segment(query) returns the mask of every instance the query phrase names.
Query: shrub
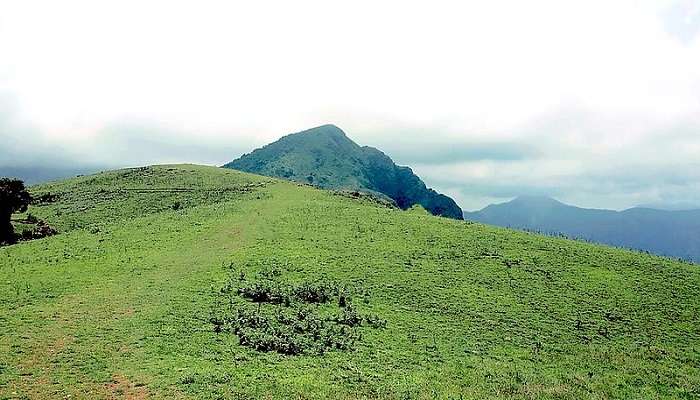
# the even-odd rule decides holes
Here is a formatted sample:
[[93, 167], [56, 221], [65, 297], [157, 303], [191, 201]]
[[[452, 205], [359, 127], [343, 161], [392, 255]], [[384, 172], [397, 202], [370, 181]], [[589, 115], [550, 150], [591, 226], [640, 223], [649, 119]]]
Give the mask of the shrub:
[[338, 292], [337, 285], [325, 280], [313, 282], [303, 282], [294, 289], [294, 296], [300, 301], [307, 303], [328, 303]]
[[50, 226], [45, 222], [40, 220], [37, 224], [37, 225], [34, 231], [34, 238], [36, 239], [50, 236], [54, 235], [58, 233], [56, 229]]
[[344, 308], [348, 306], [352, 300], [349, 292], [346, 288], [342, 287], [344, 288], [338, 290], [338, 306], [342, 308]]
[[33, 239], [33, 231], [30, 229], [23, 229], [22, 234], [21, 232], [20, 239], [23, 240], [29, 240]]
[[39, 205], [44, 204], [52, 203], [56, 202], [58, 197], [56, 194], [46, 193], [44, 194], [43, 194], [33, 198], [31, 202], [33, 204]]
[[[364, 318], [350, 302], [350, 291], [346, 288], [339, 289], [338, 285], [327, 280], [305, 281], [295, 285], [280, 279], [282, 273], [275, 268], [263, 270], [253, 281], [247, 281], [244, 273], [231, 270], [228, 282], [218, 292], [224, 299], [218, 301], [209, 320], [217, 333], [230, 332], [238, 336], [240, 344], [258, 351], [272, 351], [287, 355], [310, 354], [323, 354], [328, 351], [339, 350], [345, 351], [351, 349], [360, 336], [356, 329], [366, 320], [372, 328], [386, 326], [386, 321], [374, 316]], [[320, 304], [331, 303], [336, 297], [339, 314], [335, 315], [325, 307], [320, 307]]]
[[344, 308], [340, 314], [336, 316], [335, 321], [340, 324], [345, 325], [352, 327], [359, 326], [363, 323], [363, 317], [359, 314], [355, 308], [351, 306], [347, 306], [349, 307]]
[[376, 315], [372, 314], [371, 314], [364, 318], [369, 326], [375, 328], [380, 329], [386, 328], [387, 324], [387, 320], [383, 319]]
[[[241, 308], [237, 309], [235, 318], [231, 321], [230, 328], [238, 337], [241, 345], [253, 348], [258, 351], [272, 351], [288, 355], [322, 353], [339, 346], [343, 347], [350, 342], [346, 336], [351, 332], [334, 329], [314, 310], [303, 308], [284, 310], [279, 306], [278, 314], [274, 317]], [[220, 326], [224, 326], [218, 321], [213, 321]]]
[[246, 298], [258, 303], [267, 302], [277, 304], [282, 303], [286, 304], [290, 302], [288, 291], [277, 282], [269, 280], [261, 280], [239, 288], [238, 290], [238, 294], [245, 298]]
[[282, 275], [282, 271], [278, 268], [274, 267], [269, 267], [271, 268], [266, 268], [262, 270], [259, 274], [260, 277], [264, 279], [268, 279], [273, 280], [278, 278]]

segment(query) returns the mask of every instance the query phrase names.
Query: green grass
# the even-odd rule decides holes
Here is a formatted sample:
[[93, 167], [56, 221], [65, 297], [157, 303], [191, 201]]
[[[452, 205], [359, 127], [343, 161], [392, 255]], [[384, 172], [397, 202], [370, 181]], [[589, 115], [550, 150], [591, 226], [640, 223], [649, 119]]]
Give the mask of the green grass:
[[[59, 193], [57, 202], [28, 210], [61, 230], [62, 234], [0, 249], [0, 398], [202, 398], [444, 398], [603, 399], [700, 398], [700, 272], [697, 266], [622, 250], [433, 217], [420, 210], [400, 211], [294, 184], [218, 168], [183, 165], [111, 172], [31, 188], [36, 193]], [[386, 329], [358, 328], [363, 336], [352, 351], [296, 356], [262, 353], [240, 345], [235, 334], [215, 333], [209, 319], [219, 305], [220, 289], [235, 271], [245, 270], [250, 275], [268, 268], [278, 268], [293, 280], [324, 276], [363, 291], [362, 310], [388, 320]]]

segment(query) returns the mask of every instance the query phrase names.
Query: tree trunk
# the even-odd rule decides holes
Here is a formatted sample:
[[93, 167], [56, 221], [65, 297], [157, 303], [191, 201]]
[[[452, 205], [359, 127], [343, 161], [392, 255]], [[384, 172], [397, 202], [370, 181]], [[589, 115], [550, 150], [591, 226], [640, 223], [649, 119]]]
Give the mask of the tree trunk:
[[14, 231], [13, 227], [11, 223], [11, 217], [12, 213], [4, 210], [0, 210], [0, 243], [14, 243], [15, 239]]

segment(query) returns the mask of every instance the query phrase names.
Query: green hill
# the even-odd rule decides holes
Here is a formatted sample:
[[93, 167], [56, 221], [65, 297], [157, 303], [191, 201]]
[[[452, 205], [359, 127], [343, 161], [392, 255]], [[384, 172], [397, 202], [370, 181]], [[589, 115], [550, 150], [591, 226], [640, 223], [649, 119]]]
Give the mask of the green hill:
[[417, 203], [433, 214], [462, 220], [462, 211], [452, 199], [427, 188], [420, 178], [414, 174], [410, 168], [397, 166], [390, 158], [380, 151], [371, 147], [361, 147], [348, 138], [342, 130], [332, 125], [325, 125], [313, 129], [286, 136], [276, 142], [269, 144], [225, 165], [223, 167], [311, 184], [328, 189], [348, 189], [363, 190], [384, 195], [393, 200], [401, 209], [407, 209]]
[[[0, 399], [109, 398], [329, 398], [602, 399], [697, 398], [700, 394], [700, 273], [696, 266], [644, 254], [431, 216], [417, 208], [404, 212], [372, 201], [227, 169], [186, 165], [171, 165], [115, 171], [32, 187], [33, 194], [57, 194], [56, 202], [31, 206], [29, 212], [59, 228], [61, 234], [0, 249]], [[292, 356], [254, 346], [267, 343], [316, 343], [318, 348]], [[290, 331], [262, 330], [273, 318], [280, 324], [293, 320]], [[241, 327], [237, 332], [216, 321], [229, 316]], [[250, 302], [253, 293], [289, 295]], [[308, 331], [336, 347], [320, 352], [326, 342], [314, 342]], [[312, 295], [330, 293], [329, 303]]]

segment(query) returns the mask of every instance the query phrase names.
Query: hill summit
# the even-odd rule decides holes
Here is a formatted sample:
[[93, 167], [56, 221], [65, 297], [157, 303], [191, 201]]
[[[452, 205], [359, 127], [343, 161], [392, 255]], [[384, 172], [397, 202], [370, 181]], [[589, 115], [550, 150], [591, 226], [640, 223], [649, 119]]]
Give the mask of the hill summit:
[[360, 146], [347, 137], [341, 129], [334, 125], [325, 125], [311, 129], [288, 135], [273, 143], [269, 144], [225, 165], [223, 167], [311, 184], [328, 189], [349, 189], [366, 191], [386, 196], [392, 200], [403, 210], [418, 204], [434, 215], [458, 219], [462, 219], [462, 210], [451, 198], [426, 187], [423, 181], [408, 167], [398, 166], [384, 153], [372, 147]]

